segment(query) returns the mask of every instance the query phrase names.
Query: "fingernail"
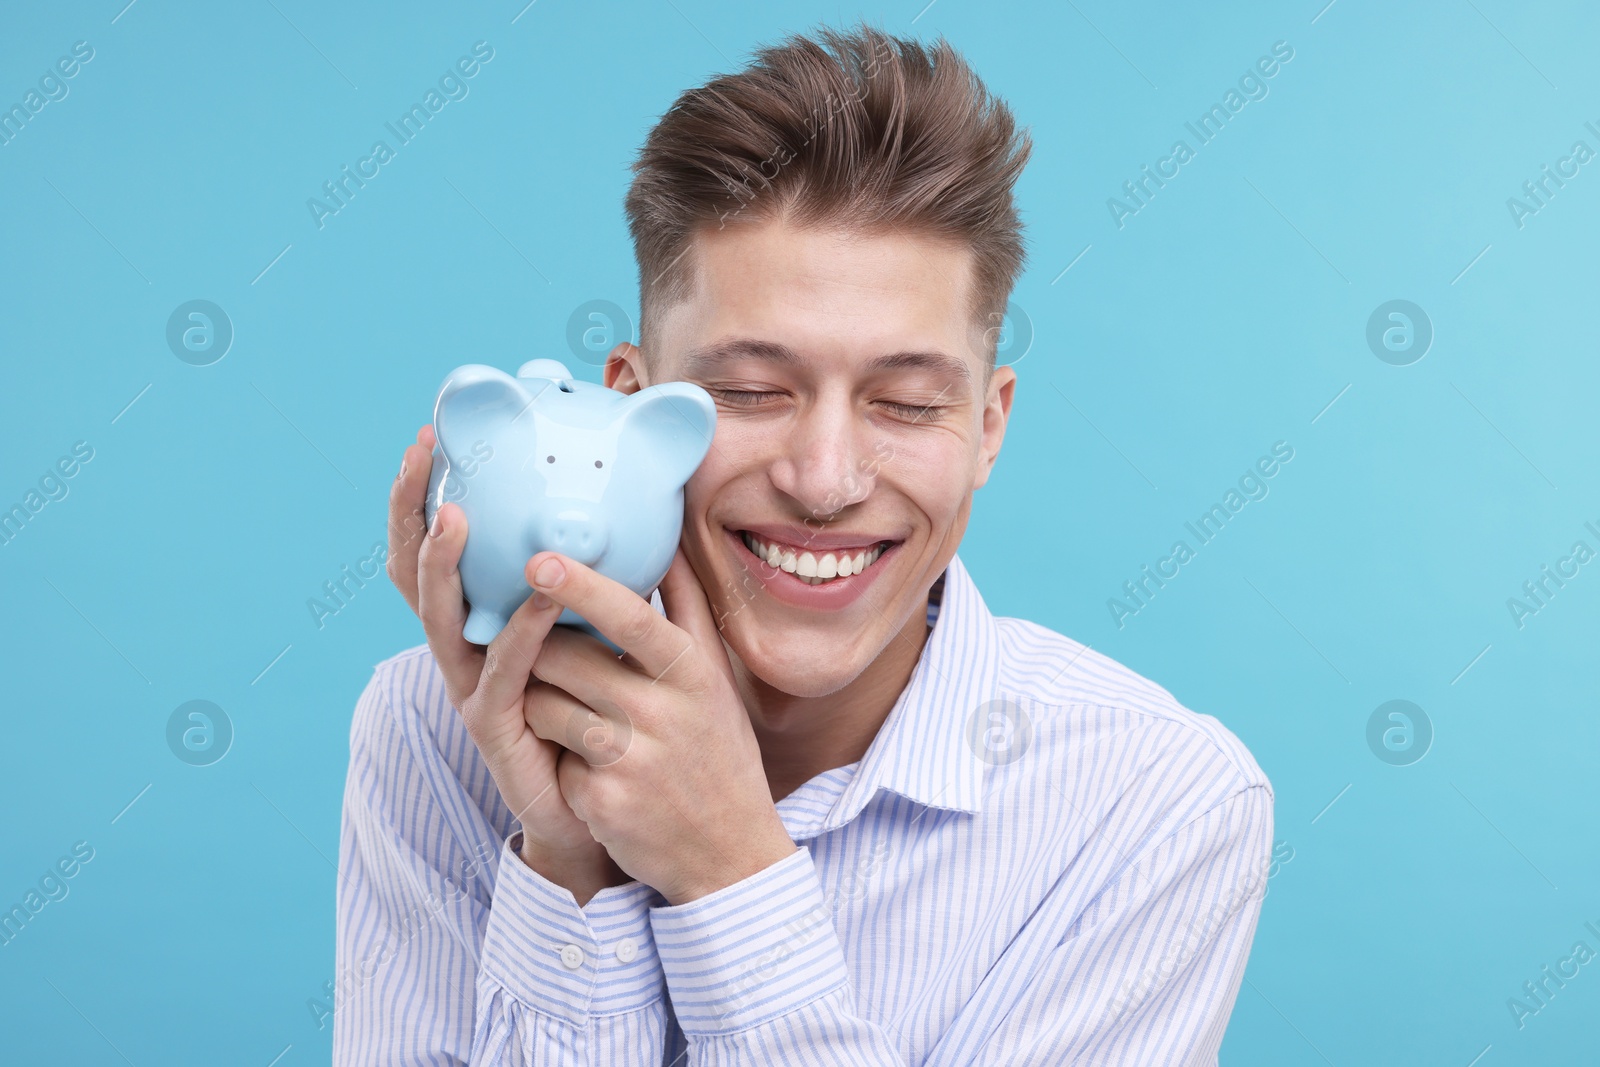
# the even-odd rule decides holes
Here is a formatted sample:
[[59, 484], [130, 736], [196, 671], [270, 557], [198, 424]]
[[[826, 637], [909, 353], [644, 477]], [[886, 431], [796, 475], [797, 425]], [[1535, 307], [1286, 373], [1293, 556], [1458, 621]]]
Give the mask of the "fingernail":
[[407, 462], [403, 460], [397, 479], [399, 480], [403, 480], [407, 471]]
[[435, 514], [435, 516], [429, 531], [429, 537], [436, 537], [442, 532], [442, 511]]
[[534, 607], [539, 610], [544, 610], [551, 606], [553, 601], [543, 593], [535, 591], [532, 595], [531, 599]]
[[558, 559], [548, 557], [536, 570], [534, 575], [535, 585], [547, 589], [557, 587], [565, 577], [565, 569]]

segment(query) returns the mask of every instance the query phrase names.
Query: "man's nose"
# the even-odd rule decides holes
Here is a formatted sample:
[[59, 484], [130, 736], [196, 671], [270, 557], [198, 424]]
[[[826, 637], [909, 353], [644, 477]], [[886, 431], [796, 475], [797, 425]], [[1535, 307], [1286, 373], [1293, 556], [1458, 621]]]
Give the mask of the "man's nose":
[[775, 487], [797, 501], [811, 517], [825, 519], [870, 495], [876, 473], [875, 466], [861, 460], [872, 453], [865, 443], [869, 428], [849, 411], [814, 409], [795, 424], [771, 468], [771, 477]]

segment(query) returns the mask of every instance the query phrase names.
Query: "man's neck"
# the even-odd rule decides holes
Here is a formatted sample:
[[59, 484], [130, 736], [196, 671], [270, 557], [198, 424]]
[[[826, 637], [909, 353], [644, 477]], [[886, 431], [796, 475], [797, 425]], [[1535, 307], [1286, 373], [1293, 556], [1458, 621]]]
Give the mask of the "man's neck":
[[927, 605], [925, 601], [864, 671], [841, 689], [822, 697], [804, 698], [779, 691], [735, 665], [775, 803], [818, 774], [861, 759], [911, 677], [931, 631], [926, 620]]

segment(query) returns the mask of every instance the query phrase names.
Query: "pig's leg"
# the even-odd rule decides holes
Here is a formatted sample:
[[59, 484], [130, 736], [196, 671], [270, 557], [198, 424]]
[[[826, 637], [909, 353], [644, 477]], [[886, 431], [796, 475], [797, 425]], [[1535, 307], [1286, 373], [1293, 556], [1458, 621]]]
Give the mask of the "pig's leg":
[[477, 644], [487, 645], [496, 637], [507, 624], [509, 617], [484, 607], [472, 606], [470, 610], [463, 629], [464, 640]]

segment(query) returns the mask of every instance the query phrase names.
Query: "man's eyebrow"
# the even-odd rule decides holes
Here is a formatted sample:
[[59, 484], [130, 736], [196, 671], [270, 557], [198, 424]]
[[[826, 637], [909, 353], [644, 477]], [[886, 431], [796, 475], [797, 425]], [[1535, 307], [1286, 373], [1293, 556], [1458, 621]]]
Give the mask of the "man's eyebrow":
[[[691, 375], [708, 373], [729, 362], [742, 358], [750, 358], [785, 366], [794, 366], [802, 360], [793, 350], [779, 343], [752, 339], [731, 339], [712, 344], [690, 352], [685, 358], [685, 369]], [[904, 368], [931, 370], [959, 380], [964, 385], [971, 385], [972, 374], [965, 361], [942, 352], [926, 351], [904, 351], [877, 356], [867, 361], [864, 368], [870, 371], [891, 370]]]
[[709, 372], [740, 358], [751, 358], [782, 365], [794, 365], [800, 362], [799, 356], [787, 347], [779, 343], [750, 339], [731, 339], [714, 343], [692, 351], [684, 357], [685, 370], [692, 374]]
[[907, 351], [880, 356], [868, 361], [867, 366], [869, 370], [883, 370], [905, 368], [931, 370], [959, 380], [963, 385], [971, 385], [972, 375], [965, 361], [941, 352]]

